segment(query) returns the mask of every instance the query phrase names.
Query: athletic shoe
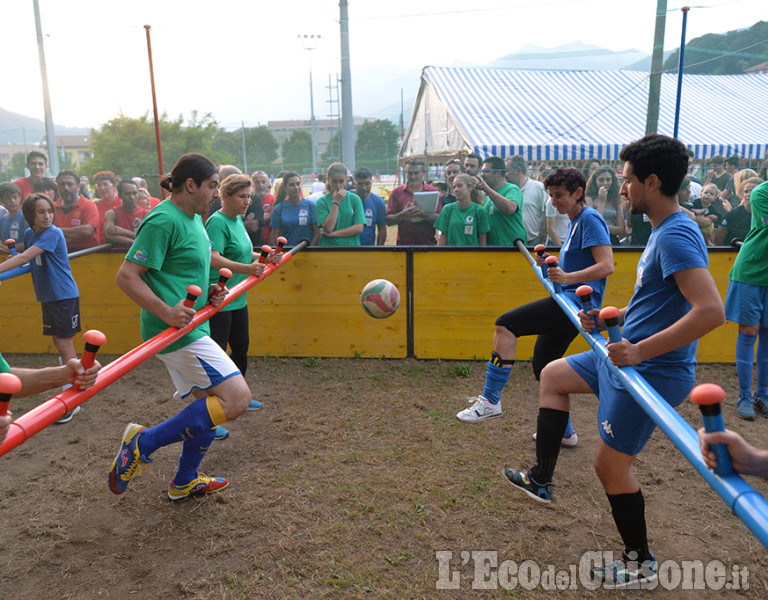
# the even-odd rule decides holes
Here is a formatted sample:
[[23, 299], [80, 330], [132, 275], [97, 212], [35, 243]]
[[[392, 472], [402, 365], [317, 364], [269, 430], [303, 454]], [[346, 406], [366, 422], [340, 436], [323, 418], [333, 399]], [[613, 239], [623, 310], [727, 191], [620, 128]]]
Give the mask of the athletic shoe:
[[739, 393], [736, 410], [738, 416], [743, 419], [753, 421], [755, 420], [755, 411], [753, 406], [751, 394], [747, 392]]
[[227, 478], [213, 477], [209, 477], [199, 472], [197, 477], [187, 484], [179, 486], [175, 485], [174, 480], [171, 480], [168, 490], [168, 496], [170, 500], [175, 501], [194, 496], [214, 493], [222, 490], [228, 486], [229, 482]]
[[[578, 445], [578, 436], [576, 432], [567, 437], [564, 436], [561, 440], [560, 447], [568, 447], [573, 448]], [[534, 441], [537, 439], [537, 432], [534, 432], [532, 437]]]
[[72, 411], [67, 412], [64, 416], [59, 419], [55, 421], [55, 424], [64, 424], [70, 422], [73, 418], [76, 415], [82, 410], [81, 406], [77, 405]]
[[764, 417], [768, 417], [768, 395], [764, 394], [760, 394], [756, 392], [753, 401], [754, 409], [760, 411]]
[[621, 589], [625, 588], [640, 589], [644, 588], [646, 584], [657, 580], [658, 564], [654, 557], [641, 563], [636, 560], [630, 559], [626, 552], [622, 552], [621, 558], [606, 565], [594, 567], [589, 571], [591, 579], [613, 589]]
[[530, 497], [538, 502], [547, 504], [551, 503], [554, 489], [554, 483], [540, 484], [531, 477], [528, 471], [520, 471], [507, 467], [503, 471], [504, 476], [512, 485], [526, 493]]
[[491, 418], [501, 417], [501, 403], [493, 404], [481, 395], [478, 397], [472, 397], [467, 400], [472, 406], [459, 412], [455, 417], [460, 421], [466, 423], [478, 423]]
[[119, 451], [112, 463], [109, 475], [109, 487], [114, 494], [123, 494], [131, 478], [135, 475], [141, 475], [144, 467], [153, 460], [139, 454], [137, 442], [140, 435], [146, 428], [136, 423], [129, 423], [124, 432]]
[[214, 438], [216, 440], [222, 440], [228, 437], [229, 435], [229, 431], [225, 428], [220, 425], [218, 426], [217, 426]]
[[252, 399], [249, 403], [248, 408], [247, 406], [247, 411], [255, 411], [261, 409], [263, 405], [262, 403], [254, 399]]

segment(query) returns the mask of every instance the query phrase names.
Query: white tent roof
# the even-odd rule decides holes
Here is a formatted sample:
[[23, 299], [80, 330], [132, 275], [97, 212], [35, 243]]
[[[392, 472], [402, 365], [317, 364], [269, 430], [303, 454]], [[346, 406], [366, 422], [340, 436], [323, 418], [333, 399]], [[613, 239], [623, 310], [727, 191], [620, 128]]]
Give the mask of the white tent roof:
[[[645, 134], [649, 74], [635, 71], [521, 71], [498, 69], [427, 67], [423, 70], [420, 88], [400, 156], [446, 154], [462, 151], [503, 157], [521, 153], [527, 160], [576, 160], [590, 158], [617, 160], [622, 147]], [[683, 80], [679, 137], [701, 160], [717, 154], [761, 160], [768, 148], [768, 74], [721, 75], [685, 75]], [[661, 79], [658, 133], [673, 135], [678, 74], [664, 73]]]

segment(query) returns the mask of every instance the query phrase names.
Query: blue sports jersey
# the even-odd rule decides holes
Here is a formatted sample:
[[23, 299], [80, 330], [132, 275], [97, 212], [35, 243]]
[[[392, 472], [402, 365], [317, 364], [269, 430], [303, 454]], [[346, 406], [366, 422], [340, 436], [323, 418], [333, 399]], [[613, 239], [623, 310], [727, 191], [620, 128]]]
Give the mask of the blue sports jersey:
[[[606, 222], [599, 212], [586, 205], [575, 218], [569, 222], [568, 232], [561, 249], [559, 263], [562, 270], [569, 273], [582, 270], [596, 264], [591, 250], [592, 246], [611, 245], [609, 232]], [[607, 279], [604, 277], [599, 280], [586, 281], [575, 284], [562, 285], [562, 289], [572, 299], [576, 306], [581, 307], [581, 301], [575, 294], [575, 290], [582, 285], [589, 285], [593, 290], [592, 296], [593, 306], [597, 308], [601, 307]]]
[[33, 284], [38, 302], [51, 302], [79, 297], [79, 292], [71, 272], [66, 243], [63, 233], [57, 226], [53, 225], [39, 234], [30, 227], [26, 232], [24, 241], [26, 250], [35, 245], [45, 251], [33, 259], [30, 264]]
[[17, 243], [23, 243], [26, 231], [29, 227], [23, 216], [23, 212], [19, 212], [16, 216], [12, 217], [5, 215], [4, 217], [0, 217], [0, 242], [4, 242], [8, 239], [12, 239]]
[[386, 207], [382, 197], [372, 193], [362, 202], [365, 219], [365, 223], [363, 231], [360, 235], [360, 246], [374, 246], [376, 243], [377, 230], [379, 225], [385, 224], [386, 220]]
[[270, 222], [270, 228], [280, 230], [280, 235], [286, 237], [288, 246], [295, 246], [304, 238], [312, 241], [314, 234], [313, 225], [317, 224], [315, 209], [315, 205], [306, 199], [302, 199], [298, 204], [292, 205], [286, 201], [276, 204], [273, 210]]
[[[675, 273], [688, 269], [708, 266], [708, 255], [704, 240], [697, 225], [681, 211], [672, 214], [657, 226], [653, 228], [645, 249], [638, 263], [635, 287], [626, 312], [622, 336], [634, 344], [643, 340], [679, 321], [692, 307], [681, 293], [673, 277]], [[643, 362], [636, 366], [639, 372], [656, 370], [661, 366], [669, 377], [681, 379], [695, 377], [695, 356], [697, 345], [695, 341], [684, 346]]]

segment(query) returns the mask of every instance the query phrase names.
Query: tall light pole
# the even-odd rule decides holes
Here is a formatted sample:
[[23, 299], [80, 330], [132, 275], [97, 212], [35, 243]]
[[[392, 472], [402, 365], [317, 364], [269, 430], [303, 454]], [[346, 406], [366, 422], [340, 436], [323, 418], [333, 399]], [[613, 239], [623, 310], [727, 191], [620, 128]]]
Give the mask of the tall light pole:
[[667, 0], [657, 0], [657, 4], [654, 41], [649, 87], [648, 102], [645, 133], [648, 135], [657, 133], [658, 127], [660, 90], [661, 86], [661, 79], [663, 63], [664, 41], [667, 6]]
[[682, 7], [683, 17], [681, 41], [679, 56], [678, 78], [675, 114], [673, 138], [678, 138], [680, 114], [682, 87], [684, 66], [685, 46], [687, 19], [687, 15], [691, 7]]
[[316, 175], [318, 170], [317, 159], [316, 121], [314, 111], [313, 88], [312, 66], [311, 55], [311, 51], [316, 48], [316, 41], [322, 37], [318, 34], [304, 34], [297, 36], [302, 40], [304, 50], [308, 50], [309, 62], [309, 78], [310, 100], [310, 118], [311, 136], [312, 158], [312, 169], [313, 175]]
[[350, 59], [349, 42], [349, 28], [348, 5], [347, 0], [340, 0], [340, 28], [341, 50], [342, 118], [342, 160], [351, 172], [355, 172], [355, 141], [354, 120], [352, 104], [352, 93]]
[[52, 115], [49, 93], [41, 21], [38, 0], [33, 0], [38, 48], [43, 91], [44, 111], [45, 124], [49, 163], [51, 174], [55, 176], [59, 174], [59, 162], [58, 151]]
[[[154, 124], [156, 139], [157, 154], [160, 180], [162, 180], [164, 173], [162, 150], [156, 94], [153, 63], [150, 32], [151, 30], [151, 25], [144, 25], [146, 36], [148, 56], [150, 76], [153, 108]], [[165, 200], [166, 190], [161, 187], [161, 198]]]

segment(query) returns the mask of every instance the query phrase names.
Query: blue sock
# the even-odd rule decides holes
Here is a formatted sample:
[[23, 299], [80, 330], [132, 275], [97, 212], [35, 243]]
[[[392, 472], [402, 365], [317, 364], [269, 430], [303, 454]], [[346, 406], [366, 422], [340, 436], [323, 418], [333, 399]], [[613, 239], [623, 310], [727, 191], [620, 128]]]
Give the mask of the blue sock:
[[768, 395], [768, 328], [761, 327], [759, 331], [759, 340], [757, 346], [757, 393], [761, 395]]
[[203, 397], [194, 401], [176, 415], [154, 427], [143, 432], [139, 438], [138, 443], [141, 454], [147, 457], [159, 448], [181, 441], [189, 440], [207, 434], [215, 425], [212, 420], [207, 405], [207, 398]]
[[741, 394], [747, 393], [751, 395], [752, 374], [754, 358], [754, 346], [757, 339], [757, 335], [748, 335], [740, 331], [738, 334], [735, 353], [738, 381]]
[[173, 480], [175, 485], [179, 486], [187, 484], [197, 477], [198, 473], [197, 469], [201, 462], [214, 438], [216, 427], [213, 427], [211, 430], [192, 439], [188, 439], [183, 442], [183, 448], [179, 460], [178, 468]]
[[512, 367], [502, 367], [495, 365], [489, 360], [487, 368], [485, 384], [482, 395], [490, 402], [495, 405], [499, 403], [500, 399], [500, 394], [507, 382]]
[[566, 429], [563, 436], [564, 438], [568, 438], [569, 437], [575, 433], [575, 429], [574, 429], [571, 421], [570, 412], [569, 414]]

